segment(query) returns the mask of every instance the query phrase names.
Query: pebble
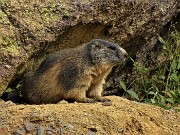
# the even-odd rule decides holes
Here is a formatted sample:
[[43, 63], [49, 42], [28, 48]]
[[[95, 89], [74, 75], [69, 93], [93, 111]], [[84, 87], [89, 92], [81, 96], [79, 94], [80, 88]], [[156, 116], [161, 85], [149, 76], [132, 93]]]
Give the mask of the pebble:
[[58, 126], [62, 125], [63, 121], [62, 123], [61, 119], [57, 119], [55, 122], [55, 125]]
[[169, 112], [173, 112], [174, 114], [175, 110], [171, 108], [170, 110], [169, 108]]
[[112, 102], [103, 102], [102, 105], [105, 106], [111, 106], [112, 104]]
[[46, 134], [48, 135], [52, 135], [52, 131], [47, 131]]
[[4, 104], [6, 102], [4, 100], [0, 99], [0, 105]]
[[87, 135], [95, 135], [95, 132], [89, 131], [88, 130]]
[[15, 135], [26, 135], [26, 130], [24, 128], [20, 128], [19, 130], [15, 132]]
[[41, 117], [39, 112], [33, 112], [30, 117], [30, 120], [31, 122], [36, 121], [40, 121], [44, 119]]
[[3, 107], [5, 107], [17, 105], [11, 101], [7, 101], [3, 103], [2, 106]]
[[63, 127], [67, 128], [65, 129], [69, 129], [71, 130], [75, 127], [73, 125], [69, 124]]
[[118, 132], [122, 134], [124, 133], [124, 129], [123, 128], [119, 128], [121, 129], [118, 129]]
[[53, 118], [49, 115], [45, 116], [44, 117], [44, 121], [50, 122], [53, 121]]
[[63, 128], [60, 128], [60, 135], [63, 135]]
[[52, 132], [54, 129], [51, 127], [49, 127], [45, 130], [50, 131]]
[[0, 127], [0, 135], [8, 135], [8, 128], [4, 126], [5, 127]]
[[4, 123], [4, 122], [2, 118], [0, 118], [0, 128]]
[[68, 104], [68, 102], [64, 100], [62, 100], [57, 103], [59, 104]]
[[30, 132], [30, 131], [34, 130], [35, 127], [33, 123], [25, 123], [25, 127], [26, 131]]
[[5, 69], [6, 68], [8, 69], [12, 67], [9, 65], [5, 65]]
[[37, 135], [44, 135], [44, 128], [42, 126], [38, 126], [37, 129]]

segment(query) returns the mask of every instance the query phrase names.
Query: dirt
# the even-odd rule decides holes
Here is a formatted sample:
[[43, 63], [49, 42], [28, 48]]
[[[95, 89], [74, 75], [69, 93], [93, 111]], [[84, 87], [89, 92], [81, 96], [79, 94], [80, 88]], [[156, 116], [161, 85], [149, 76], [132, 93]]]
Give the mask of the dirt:
[[138, 134], [147, 135], [161, 135], [180, 135], [180, 112], [176, 112], [172, 109], [168, 110], [165, 110], [159, 107], [151, 105], [128, 100], [120, 97], [114, 96], [108, 96], [107, 98], [111, 99], [113, 103], [95, 103], [91, 104], [83, 103], [67, 103], [65, 100], [57, 104], [35, 105], [29, 105], [21, 104], [17, 105], [9, 101], [6, 102], [2, 101], [0, 103], [0, 135], [12, 134], [21, 135], [35, 135], [48, 134], [57, 135], [55, 134], [66, 135], [110, 135], [108, 134], [116, 135], [120, 134], [125, 135], [140, 135]]

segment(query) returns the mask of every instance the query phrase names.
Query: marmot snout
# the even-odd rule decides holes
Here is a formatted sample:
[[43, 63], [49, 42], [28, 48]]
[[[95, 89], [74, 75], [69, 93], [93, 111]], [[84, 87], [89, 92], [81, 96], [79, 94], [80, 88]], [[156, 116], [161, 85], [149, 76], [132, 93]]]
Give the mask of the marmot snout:
[[79, 46], [75, 48], [66, 49], [52, 53], [43, 61], [39, 67], [34, 73], [34, 74], [26, 79], [24, 85], [24, 89], [23, 96], [27, 102], [35, 104], [48, 103], [56, 103], [61, 100], [65, 99], [73, 99], [79, 102], [91, 103], [96, 101], [105, 102], [110, 100], [102, 97], [103, 85], [107, 76], [111, 71], [113, 67], [119, 64], [124, 60], [127, 55], [126, 51], [118, 45], [108, 41], [100, 39], [97, 39], [89, 41], [91, 42]]

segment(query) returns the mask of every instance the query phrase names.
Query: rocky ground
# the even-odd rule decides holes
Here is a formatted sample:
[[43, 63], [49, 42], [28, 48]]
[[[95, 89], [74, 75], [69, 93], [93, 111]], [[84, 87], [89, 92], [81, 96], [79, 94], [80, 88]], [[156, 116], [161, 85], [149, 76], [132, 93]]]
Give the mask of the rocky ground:
[[63, 135], [117, 135], [119, 134], [126, 135], [180, 135], [180, 112], [176, 112], [172, 109], [168, 110], [165, 110], [159, 107], [127, 100], [123, 98], [115, 96], [109, 96], [113, 103], [96, 103], [92, 104], [78, 103], [68, 103], [65, 101], [63, 101], [58, 104], [36, 105], [27, 105], [23, 104], [17, 105], [9, 101], [5, 102], [0, 100], [0, 135], [9, 135], [13, 134], [18, 135], [43, 135], [45, 134], [50, 135], [54, 135], [58, 134]]

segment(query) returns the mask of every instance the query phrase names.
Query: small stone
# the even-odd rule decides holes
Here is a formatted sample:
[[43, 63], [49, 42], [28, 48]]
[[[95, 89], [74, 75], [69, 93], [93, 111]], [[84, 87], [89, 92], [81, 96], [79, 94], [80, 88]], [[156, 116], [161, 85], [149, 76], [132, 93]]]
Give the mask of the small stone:
[[57, 119], [55, 122], [55, 125], [59, 126], [63, 124], [62, 123], [61, 119]]
[[63, 127], [67, 128], [65, 129], [69, 129], [71, 130], [75, 127], [73, 125], [69, 124]]
[[[55, 127], [54, 128], [52, 124], [51, 126], [49, 126], [46, 130], [47, 132], [45, 132], [50, 134], [51, 134], [56, 132]], [[48, 132], [48, 131], [49, 131], [50, 132]]]
[[8, 135], [8, 128], [6, 127], [0, 127], [0, 135]]
[[174, 114], [175, 110], [171, 108], [170, 110], [169, 108], [169, 112], [173, 112]]
[[33, 123], [25, 123], [26, 132], [27, 131], [29, 132], [35, 129], [33, 128], [35, 127]]
[[52, 116], [48, 115], [46, 116], [44, 116], [44, 121], [50, 122], [54, 120], [53, 119]]
[[6, 101], [6, 103], [5, 101], [3, 105], [2, 103], [2, 107], [5, 107], [17, 105], [11, 101]]
[[2, 105], [6, 102], [4, 100], [0, 99], [0, 105]]
[[62, 100], [57, 103], [59, 104], [68, 104], [68, 102], [64, 100]]
[[30, 120], [31, 122], [36, 121], [40, 121], [44, 119], [41, 117], [39, 112], [33, 112], [30, 117]]
[[26, 135], [26, 130], [24, 128], [20, 128], [19, 130], [15, 132], [15, 135]]
[[52, 135], [52, 131], [47, 131], [46, 134], [48, 135]]
[[118, 132], [122, 134], [124, 133], [124, 129], [123, 128], [119, 128], [121, 129], [118, 129]]
[[9, 65], [5, 65], [5, 69], [6, 68], [8, 69], [12, 67]]
[[88, 130], [87, 135], [95, 135], [95, 132], [89, 131]]
[[112, 102], [103, 102], [102, 105], [105, 106], [111, 106], [112, 104]]
[[60, 128], [60, 135], [63, 135], [63, 128]]
[[4, 123], [4, 122], [2, 118], [0, 118], [0, 128]]
[[44, 135], [44, 128], [42, 126], [38, 126], [37, 129], [37, 135]]
[[53, 131], [53, 128], [51, 127], [49, 127], [45, 130], [49, 131]]

